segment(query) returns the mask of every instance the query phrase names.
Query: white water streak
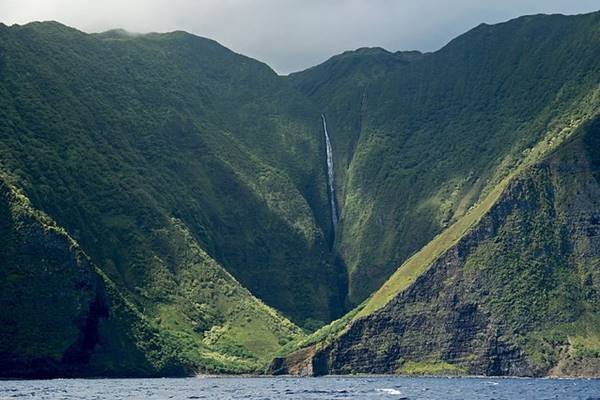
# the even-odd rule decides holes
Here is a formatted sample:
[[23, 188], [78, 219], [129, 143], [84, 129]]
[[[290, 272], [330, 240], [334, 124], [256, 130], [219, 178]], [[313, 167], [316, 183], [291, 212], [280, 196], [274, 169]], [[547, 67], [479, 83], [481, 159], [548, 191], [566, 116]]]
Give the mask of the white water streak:
[[327, 128], [326, 120], [324, 114], [321, 114], [326, 146], [327, 171], [328, 173], [328, 183], [330, 199], [331, 213], [333, 227], [335, 231], [338, 221], [338, 213], [335, 194], [334, 175], [333, 153], [331, 144]]

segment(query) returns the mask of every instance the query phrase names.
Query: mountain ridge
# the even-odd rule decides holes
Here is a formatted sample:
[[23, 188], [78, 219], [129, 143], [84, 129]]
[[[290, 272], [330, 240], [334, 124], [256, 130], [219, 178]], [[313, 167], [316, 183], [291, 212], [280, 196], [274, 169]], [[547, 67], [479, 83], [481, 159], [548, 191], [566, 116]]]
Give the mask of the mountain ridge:
[[[339, 183], [338, 200], [342, 211], [349, 214], [338, 235], [341, 239], [337, 246], [350, 269], [350, 296], [357, 305], [382, 283], [387, 275], [400, 263], [448, 225], [476, 201], [485, 179], [484, 172], [492, 173], [496, 163], [513, 153], [513, 158], [532, 144], [534, 131], [541, 131], [553, 108], [562, 103], [589, 79], [592, 86], [597, 67], [593, 55], [596, 40], [587, 41], [588, 37], [597, 38], [597, 12], [577, 17], [541, 17], [528, 24], [526, 19], [517, 19], [498, 27], [474, 30], [460, 36], [438, 51], [379, 74], [380, 64], [369, 66], [373, 79], [365, 79], [362, 65], [353, 69], [356, 75], [344, 72], [350, 63], [337, 68], [329, 62], [291, 77], [300, 90], [316, 101], [328, 117], [336, 160], [336, 179]], [[477, 160], [483, 173], [466, 171], [461, 158]], [[571, 50], [568, 42], [586, 53], [580, 57], [581, 63], [573, 62], [567, 55]], [[409, 218], [413, 225], [410, 231], [395, 233], [397, 219], [400, 225], [407, 226], [403, 218]], [[407, 189], [405, 194], [392, 189], [389, 194], [377, 193], [392, 185]], [[426, 178], [412, 185], [406, 180], [414, 178], [415, 169]], [[521, 38], [530, 36], [538, 42], [526, 45], [524, 40], [513, 40], [517, 33]], [[391, 203], [383, 209], [372, 209], [373, 204]], [[446, 150], [455, 151], [455, 161], [446, 156]], [[352, 208], [345, 207], [345, 197], [352, 198]], [[403, 206], [394, 205], [393, 199], [399, 195]], [[454, 135], [455, 141], [443, 138], [444, 134]], [[355, 246], [357, 239], [370, 245]], [[529, 91], [519, 87], [529, 81]], [[553, 94], [563, 95], [565, 99], [551, 98]], [[386, 265], [395, 257], [399, 258], [397, 263]], [[541, 64], [538, 55], [549, 58]], [[352, 274], [359, 283], [353, 287]], [[369, 237], [379, 237], [379, 242], [372, 241]], [[391, 149], [404, 153], [394, 155]], [[442, 189], [434, 193], [436, 184]], [[419, 152], [429, 158], [418, 157]]]
[[[496, 25], [480, 25], [433, 53], [392, 52], [379, 48], [363, 48], [337, 55], [317, 66], [283, 78], [267, 65], [229, 50], [214, 41], [183, 32], [134, 35], [117, 31], [88, 34], [55, 22], [0, 28], [0, 167], [4, 186], [27, 197], [32, 209], [43, 212], [87, 255], [99, 300], [80, 302], [79, 285], [69, 286], [62, 299], [60, 286], [48, 281], [54, 310], [82, 310], [58, 314], [65, 341], [41, 350], [42, 367], [34, 368], [35, 356], [19, 350], [32, 345], [45, 320], [35, 306], [44, 284], [34, 280], [24, 289], [13, 283], [19, 273], [34, 274], [41, 257], [31, 264], [11, 262], [21, 242], [45, 248], [47, 241], [26, 231], [5, 211], [0, 227], [21, 239], [0, 245], [4, 305], [17, 298], [33, 329], [31, 337], [9, 329], [0, 341], [0, 358], [14, 360], [0, 376], [75, 376], [74, 365], [85, 375], [138, 376], [186, 375], [198, 372], [256, 373], [270, 363], [270, 373], [444, 373], [596, 376], [598, 370], [594, 306], [598, 300], [594, 232], [597, 120], [600, 91], [600, 69], [595, 55], [600, 47], [600, 12], [575, 16], [527, 16]], [[333, 149], [337, 202], [341, 216], [336, 232], [331, 220], [321, 114], [326, 116]], [[568, 285], [555, 293], [554, 309], [539, 307], [536, 319], [517, 313], [530, 298], [537, 305], [549, 292], [547, 281]], [[18, 206], [12, 194], [2, 197], [4, 211]], [[70, 269], [57, 269], [54, 277], [69, 282]], [[585, 215], [585, 231], [572, 222], [578, 214]], [[10, 314], [0, 313], [6, 327], [16, 326]], [[505, 278], [514, 271], [529, 271], [511, 281]], [[517, 233], [529, 239], [530, 247], [520, 244]], [[58, 259], [70, 259], [72, 250], [65, 250]], [[119, 352], [125, 365], [114, 364]], [[581, 249], [592, 254], [578, 260]]]
[[[446, 236], [452, 240], [443, 245], [451, 247], [468, 231], [473, 222], [466, 224], [457, 233], [452, 233], [453, 226], [460, 226], [460, 214], [457, 222], [441, 232], [397, 269], [398, 278], [392, 278], [348, 315], [284, 350], [289, 355], [275, 360], [269, 371], [273, 373], [316, 374], [333, 373], [391, 373], [398, 372], [390, 366], [394, 364], [394, 357], [402, 357], [402, 351], [394, 354], [394, 343], [402, 347], [403, 340], [400, 334], [389, 333], [389, 341], [382, 344], [372, 344], [384, 340], [385, 335], [376, 333], [377, 329], [381, 330], [389, 329], [382, 324], [358, 342], [351, 337], [357, 333], [355, 328], [365, 321], [365, 325], [376, 319], [377, 310], [393, 299], [401, 295], [397, 292], [403, 289], [407, 290], [416, 285], [420, 275], [428, 271], [429, 265], [435, 265], [436, 257], [435, 248], [446, 239], [437, 240]], [[539, 136], [538, 147], [550, 149], [564, 139], [564, 135], [584, 121], [592, 118], [597, 114], [598, 94], [598, 68], [597, 64], [589, 72], [590, 84], [582, 84], [583, 96], [574, 98], [572, 103], [561, 111], [553, 110], [553, 115], [539, 127], [545, 131], [547, 127], [555, 131], [555, 136], [550, 136], [544, 139], [544, 135]], [[519, 164], [536, 154], [534, 143], [523, 149], [523, 154], [516, 157], [509, 155], [506, 160], [499, 164], [499, 168], [491, 174], [489, 181], [479, 189], [482, 199], [502, 181], [513, 170], [518, 171]], [[411, 360], [413, 366], [406, 366], [401, 373], [410, 373], [414, 370], [426, 373], [461, 373], [457, 369], [443, 361], [432, 361], [432, 365], [427, 365], [427, 360]], [[598, 49], [598, 12], [583, 16], [596, 22], [591, 49]], [[390, 351], [388, 364], [375, 365], [373, 359]], [[449, 44], [444, 51], [462, 46], [461, 41], [467, 41], [468, 37], [462, 36]], [[472, 370], [461, 370], [465, 373], [490, 374], [482, 370]], [[402, 312], [396, 309], [384, 318], [394, 320], [393, 315]], [[356, 355], [344, 360], [345, 354], [349, 353], [356, 348]], [[412, 352], [405, 350], [407, 357], [416, 357]], [[520, 374], [533, 374], [532, 370], [523, 370]], [[531, 19], [525, 18], [518, 20], [520, 24]], [[366, 353], [369, 347], [378, 353]], [[431, 347], [442, 346], [438, 343], [433, 343]], [[477, 30], [470, 32], [471, 36], [477, 34]], [[427, 253], [435, 257], [428, 260]], [[469, 209], [478, 206], [476, 201]], [[568, 369], [561, 374], [570, 374]], [[544, 24], [549, 21], [544, 16]], [[564, 117], [558, 117], [562, 111]], [[425, 254], [425, 259], [418, 254]], [[402, 363], [402, 358], [396, 361]], [[415, 269], [411, 263], [419, 268]], [[396, 328], [401, 332], [403, 328]]]

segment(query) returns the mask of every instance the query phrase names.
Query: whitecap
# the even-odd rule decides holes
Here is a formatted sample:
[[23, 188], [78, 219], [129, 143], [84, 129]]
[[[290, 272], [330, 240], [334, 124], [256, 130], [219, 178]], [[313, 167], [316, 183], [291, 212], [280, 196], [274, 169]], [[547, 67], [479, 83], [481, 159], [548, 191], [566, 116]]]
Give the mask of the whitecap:
[[399, 390], [391, 388], [383, 388], [381, 389], [376, 389], [377, 392], [382, 392], [391, 395], [400, 395], [402, 394]]

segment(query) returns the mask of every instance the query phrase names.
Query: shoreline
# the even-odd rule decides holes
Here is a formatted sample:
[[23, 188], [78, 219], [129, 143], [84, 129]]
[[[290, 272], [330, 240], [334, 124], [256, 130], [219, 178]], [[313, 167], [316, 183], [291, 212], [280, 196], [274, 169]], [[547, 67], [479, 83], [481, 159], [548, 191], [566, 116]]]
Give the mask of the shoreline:
[[200, 380], [207, 379], [294, 379], [298, 380], [311, 379], [378, 379], [391, 378], [414, 379], [455, 379], [494, 380], [557, 380], [574, 381], [578, 380], [593, 381], [600, 380], [600, 377], [574, 377], [548, 376], [538, 377], [516, 376], [496, 376], [474, 375], [407, 375], [385, 374], [359, 374], [337, 375], [309, 376], [285, 375], [245, 374], [200, 374], [192, 376], [150, 377], [65, 377], [43, 378], [18, 378], [0, 377], [0, 382], [17, 381], [39, 381], [62, 380], [145, 380], [182, 379], [196, 379]]

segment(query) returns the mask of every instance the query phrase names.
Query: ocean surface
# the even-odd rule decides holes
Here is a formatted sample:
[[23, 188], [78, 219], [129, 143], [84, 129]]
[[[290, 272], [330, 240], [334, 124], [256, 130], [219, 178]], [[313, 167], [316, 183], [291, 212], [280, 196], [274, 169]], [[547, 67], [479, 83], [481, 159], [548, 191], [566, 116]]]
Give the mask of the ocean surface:
[[423, 378], [401, 377], [344, 377], [298, 378], [285, 377], [245, 378], [204, 377], [199, 378], [165, 379], [67, 379], [24, 381], [0, 381], [0, 400], [19, 398], [30, 399], [203, 399], [217, 400], [238, 399], [262, 400], [295, 399], [407, 399], [458, 400], [485, 399], [506, 400], [529, 399], [565, 399], [600, 400], [600, 380], [505, 379], [473, 378]]

